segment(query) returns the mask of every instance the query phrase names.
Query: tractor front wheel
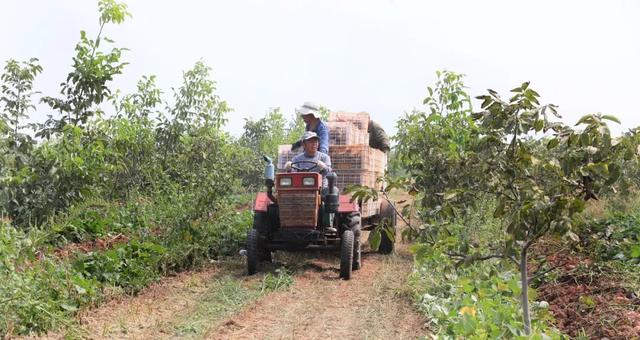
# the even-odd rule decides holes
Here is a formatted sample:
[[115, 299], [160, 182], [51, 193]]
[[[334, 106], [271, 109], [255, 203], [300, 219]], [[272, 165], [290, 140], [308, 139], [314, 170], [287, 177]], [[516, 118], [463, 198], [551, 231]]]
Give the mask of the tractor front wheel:
[[341, 216], [341, 222], [342, 230], [351, 230], [354, 234], [354, 248], [352, 270], [358, 270], [362, 267], [361, 244], [360, 240], [361, 232], [361, 217], [359, 212], [353, 212], [345, 215]]
[[348, 281], [351, 277], [353, 261], [354, 249], [354, 233], [350, 230], [345, 230], [342, 236], [341, 245], [341, 250], [340, 257], [341, 255], [340, 270], [340, 277]]
[[259, 233], [257, 229], [252, 229], [248, 231], [247, 242], [247, 269], [248, 275], [256, 274], [259, 260]]

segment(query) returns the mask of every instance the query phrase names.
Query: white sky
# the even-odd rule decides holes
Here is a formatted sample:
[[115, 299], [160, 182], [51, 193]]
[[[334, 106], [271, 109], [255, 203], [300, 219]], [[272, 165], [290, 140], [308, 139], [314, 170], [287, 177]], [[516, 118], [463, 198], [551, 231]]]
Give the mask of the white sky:
[[[617, 115], [624, 124], [611, 127], [615, 133], [640, 125], [636, 99], [640, 92], [640, 0], [584, 1], [428, 1], [372, 0], [355, 1], [323, 0], [283, 0], [173, 1], [131, 0], [127, 3], [133, 16], [120, 26], [107, 27], [105, 35], [115, 40], [117, 46], [130, 48], [123, 59], [131, 63], [111, 87], [131, 92], [141, 75], [156, 74], [166, 99], [170, 99], [170, 87], [179, 85], [182, 71], [190, 68], [201, 58], [212, 68], [219, 95], [236, 110], [229, 115], [228, 129], [235, 135], [240, 135], [244, 117], [260, 117], [271, 107], [281, 107], [286, 114], [293, 114], [295, 107], [308, 100], [336, 109], [368, 112], [394, 133], [396, 119], [404, 112], [420, 106], [428, 85], [433, 84], [436, 69], [447, 69], [466, 74], [470, 95], [477, 96], [490, 87], [503, 93], [527, 80], [542, 96], [542, 102], [557, 104], [566, 121], [573, 124], [582, 114], [600, 112]], [[35, 86], [46, 95], [55, 95], [70, 69], [74, 46], [82, 28], [94, 37], [97, 30], [97, 0], [1, 0], [0, 5], [0, 61], [38, 57], [44, 69]], [[41, 109], [35, 119], [42, 122], [47, 111]]]

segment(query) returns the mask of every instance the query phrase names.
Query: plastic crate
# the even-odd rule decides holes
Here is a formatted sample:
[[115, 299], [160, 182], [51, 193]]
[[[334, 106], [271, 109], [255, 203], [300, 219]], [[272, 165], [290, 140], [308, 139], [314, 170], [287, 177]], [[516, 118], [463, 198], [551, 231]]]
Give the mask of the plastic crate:
[[331, 146], [342, 145], [360, 145], [369, 143], [369, 134], [364, 130], [359, 129], [353, 122], [328, 122], [329, 132], [329, 143]]
[[344, 112], [330, 112], [329, 115], [328, 122], [352, 122], [357, 128], [366, 132], [368, 129], [368, 125], [370, 117], [367, 112], [352, 113]]
[[382, 176], [383, 174], [369, 171], [355, 170], [334, 170], [337, 176], [336, 185], [340, 191], [340, 192], [344, 192], [345, 188], [351, 185], [362, 185], [374, 188], [377, 188], [382, 185], [376, 183], [377, 178]]
[[299, 153], [292, 152], [291, 149], [291, 145], [280, 145], [278, 148], [278, 155], [277, 168], [280, 169], [284, 169], [285, 165], [288, 161], [292, 161], [292, 159]]
[[366, 145], [336, 145], [331, 147], [330, 146], [329, 154], [331, 158], [332, 167], [335, 171], [344, 170], [359, 170], [375, 172], [384, 172], [386, 164], [386, 154], [380, 150], [374, 149]]

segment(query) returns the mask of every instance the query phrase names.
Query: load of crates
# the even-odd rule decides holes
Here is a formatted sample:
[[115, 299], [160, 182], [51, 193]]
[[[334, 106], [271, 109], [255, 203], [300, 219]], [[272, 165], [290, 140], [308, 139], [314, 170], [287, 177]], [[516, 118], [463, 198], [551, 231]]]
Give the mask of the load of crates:
[[[330, 112], [327, 124], [329, 128], [329, 154], [334, 172], [337, 174], [337, 186], [342, 193], [347, 186], [358, 184], [376, 188], [382, 186], [375, 181], [383, 175], [386, 168], [387, 158], [385, 152], [369, 147], [369, 135], [368, 131], [369, 119], [369, 114], [365, 112], [356, 113], [338, 112]], [[278, 168], [283, 169], [287, 161], [291, 161], [297, 153], [291, 152], [291, 145], [280, 145], [278, 159]], [[380, 201], [363, 203], [361, 213], [363, 217], [375, 215], [379, 213]]]

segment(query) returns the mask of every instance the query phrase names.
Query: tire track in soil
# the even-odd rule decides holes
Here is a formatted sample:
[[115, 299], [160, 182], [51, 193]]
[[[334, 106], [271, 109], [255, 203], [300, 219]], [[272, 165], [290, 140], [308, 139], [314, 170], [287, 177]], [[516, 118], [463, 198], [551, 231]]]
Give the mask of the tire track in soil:
[[359, 339], [412, 339], [424, 337], [428, 334], [425, 324], [425, 318], [412, 307], [411, 294], [406, 285], [406, 279], [412, 268], [413, 261], [405, 246], [398, 243], [397, 253], [390, 255], [381, 255], [371, 252], [363, 254], [363, 269], [355, 271], [350, 282], [338, 279], [339, 258], [337, 254], [294, 254], [295, 258], [294, 262], [304, 262], [305, 271], [296, 275], [294, 284], [287, 291], [273, 292], [227, 320], [221, 327], [213, 328], [206, 334], [206, 338], [219, 339]]

